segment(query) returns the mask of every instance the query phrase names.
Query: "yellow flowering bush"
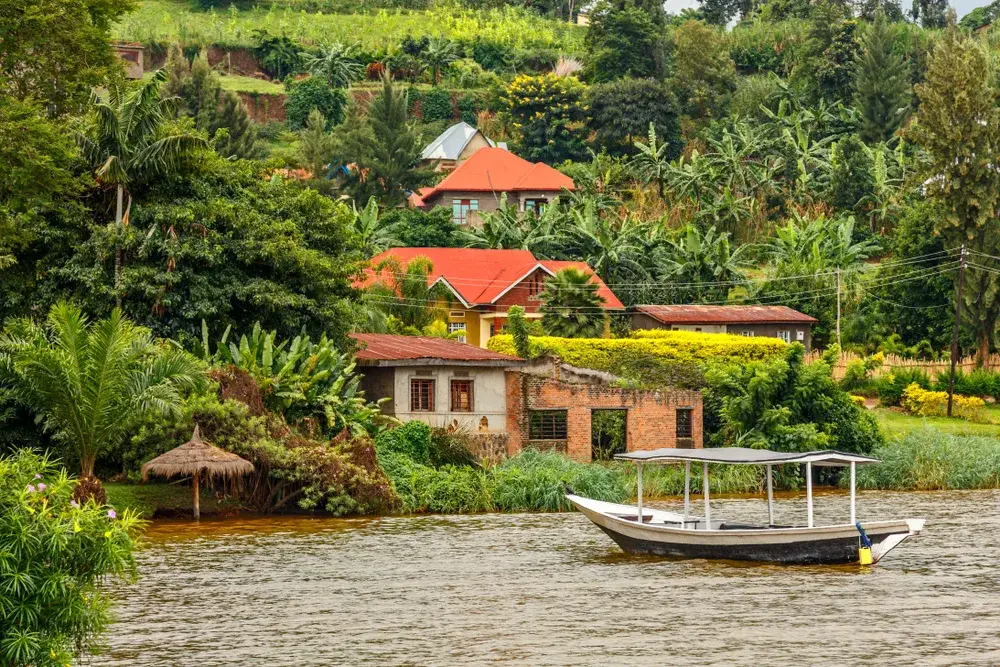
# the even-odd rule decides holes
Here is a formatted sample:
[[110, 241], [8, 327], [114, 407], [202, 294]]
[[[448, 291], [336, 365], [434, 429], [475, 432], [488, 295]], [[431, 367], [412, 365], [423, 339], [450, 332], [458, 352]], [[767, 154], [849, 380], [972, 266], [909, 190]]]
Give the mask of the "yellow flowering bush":
[[[900, 404], [904, 410], [912, 414], [926, 416], [946, 416], [948, 395], [945, 391], [932, 391], [925, 389], [916, 383], [912, 383], [905, 388]], [[953, 416], [973, 422], [986, 423], [990, 421], [985, 408], [985, 402], [980, 398], [955, 394], [953, 398]]]
[[504, 96], [511, 117], [521, 130], [517, 142], [519, 154], [526, 159], [554, 164], [570, 159], [581, 159], [586, 156], [585, 131], [586, 110], [583, 101], [586, 86], [573, 77], [561, 77], [551, 73], [539, 75], [521, 74], [514, 78], [505, 91]]
[[[782, 355], [788, 346], [780, 339], [765, 337], [747, 337], [724, 334], [712, 334], [684, 331], [668, 331], [648, 332], [642, 331], [629, 338], [606, 339], [602, 338], [582, 338], [530, 337], [531, 357], [550, 355], [556, 356], [568, 364], [610, 372], [625, 366], [641, 363], [643, 359], [654, 358], [660, 362], [681, 363], [725, 362], [729, 361], [742, 362], [772, 358]], [[500, 335], [490, 338], [488, 348], [499, 353], [516, 354], [512, 336]]]

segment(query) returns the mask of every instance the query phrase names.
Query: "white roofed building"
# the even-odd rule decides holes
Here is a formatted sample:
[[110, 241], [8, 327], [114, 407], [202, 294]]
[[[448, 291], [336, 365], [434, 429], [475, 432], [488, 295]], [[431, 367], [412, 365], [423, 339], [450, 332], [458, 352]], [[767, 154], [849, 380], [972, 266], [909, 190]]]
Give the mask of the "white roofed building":
[[437, 171], [451, 171], [461, 164], [479, 149], [486, 147], [498, 147], [506, 149], [506, 144], [502, 143], [497, 144], [488, 138], [476, 128], [463, 121], [451, 126], [440, 135], [424, 149], [421, 159], [424, 164], [433, 164]]

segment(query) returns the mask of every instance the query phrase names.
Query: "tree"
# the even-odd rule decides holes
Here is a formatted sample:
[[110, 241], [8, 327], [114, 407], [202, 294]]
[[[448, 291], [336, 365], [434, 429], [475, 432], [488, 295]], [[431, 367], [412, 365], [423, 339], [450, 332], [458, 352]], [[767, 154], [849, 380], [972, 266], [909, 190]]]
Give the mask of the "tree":
[[[188, 133], [168, 134], [165, 124], [168, 101], [161, 99], [159, 87], [165, 79], [165, 73], [160, 69], [153, 77], [131, 89], [120, 79], [109, 83], [106, 101], [93, 94], [92, 105], [95, 119], [87, 133], [77, 133], [77, 139], [83, 154], [93, 168], [98, 184], [116, 189], [115, 229], [120, 235], [128, 224], [123, 211], [131, 208], [133, 190], [156, 178], [178, 170], [185, 160], [207, 145], [201, 137]], [[119, 244], [115, 252], [115, 268], [114, 281], [116, 292], [121, 288], [122, 252]], [[123, 208], [124, 194], [128, 194], [128, 207]]]
[[860, 134], [865, 141], [871, 143], [890, 140], [907, 117], [911, 99], [909, 70], [903, 56], [893, 50], [893, 38], [892, 29], [883, 12], [878, 11], [874, 21], [863, 34], [860, 43], [860, 51], [855, 59], [855, 86], [854, 103], [860, 114]]
[[948, 23], [948, 19], [949, 5], [948, 0], [913, 0], [911, 12], [911, 17], [914, 22], [919, 21], [924, 28], [944, 28]]
[[337, 150], [338, 157], [346, 164], [353, 163], [357, 166], [347, 184], [356, 201], [364, 201], [374, 196], [386, 207], [397, 205], [405, 201], [406, 193], [426, 184], [433, 174], [433, 170], [419, 167], [424, 142], [408, 118], [408, 102], [406, 90], [396, 87], [389, 76], [384, 76], [382, 91], [371, 101], [365, 118], [354, 115], [342, 132]]
[[[942, 212], [935, 229], [952, 248], [964, 244], [973, 251], [1000, 256], [1000, 228], [998, 218], [1000, 196], [1000, 123], [1000, 109], [996, 108], [997, 90], [993, 82], [988, 56], [981, 46], [953, 26], [944, 33], [931, 56], [925, 81], [915, 87], [920, 103], [909, 137], [927, 154], [919, 169], [928, 197], [940, 203]], [[1000, 284], [995, 273], [972, 268], [966, 277], [967, 313], [976, 324], [979, 362], [986, 362], [1000, 315]]]
[[370, 257], [380, 253], [390, 247], [401, 245], [395, 234], [395, 224], [386, 224], [384, 218], [381, 218], [378, 203], [374, 198], [370, 198], [366, 206], [360, 210], [352, 203], [354, 218], [353, 230], [358, 237], [359, 243], [365, 256]]
[[505, 90], [505, 101], [514, 122], [519, 126], [520, 136], [516, 142], [519, 154], [527, 160], [555, 164], [568, 160], [579, 160], [587, 156], [583, 138], [583, 126], [586, 116], [583, 101], [585, 86], [572, 77], [560, 77], [553, 74], [535, 76], [518, 75]]
[[416, 335], [433, 322], [447, 318], [447, 310], [443, 307], [453, 296], [449, 289], [440, 283], [430, 284], [428, 277], [433, 270], [433, 264], [427, 257], [416, 257], [404, 266], [394, 257], [390, 256], [371, 267], [377, 277], [366, 292], [366, 299], [380, 309], [388, 317], [397, 319], [403, 327], [411, 328]]
[[452, 220], [450, 208], [436, 207], [428, 211], [410, 208], [395, 208], [382, 211], [381, 224], [388, 228], [392, 228], [400, 246], [407, 247], [462, 247], [463, 243], [459, 236], [457, 227]]
[[651, 79], [625, 79], [618, 81], [592, 86], [587, 93], [587, 102], [590, 109], [589, 127], [594, 131], [596, 149], [614, 155], [630, 155], [636, 152], [635, 141], [647, 136], [651, 125], [664, 143], [668, 145], [664, 155], [668, 161], [679, 157], [683, 143], [681, 135], [678, 106], [672, 91], [664, 83]]
[[507, 328], [511, 333], [517, 355], [524, 359], [530, 359], [530, 342], [527, 324], [523, 307], [515, 305], [510, 307], [507, 314]]
[[18, 402], [35, 413], [42, 424], [80, 462], [82, 478], [93, 478], [96, 459], [106, 449], [120, 444], [131, 426], [147, 412], [178, 413], [182, 391], [197, 388], [203, 379], [203, 368], [198, 361], [178, 348], [158, 345], [147, 330], [132, 323], [116, 309], [108, 319], [90, 323], [78, 307], [63, 302], [52, 308], [44, 326], [25, 320], [8, 320], [0, 341], [0, 370]]
[[690, 20], [683, 23], [675, 32], [676, 51], [674, 85], [684, 113], [693, 119], [702, 122], [722, 116], [736, 86], [735, 66], [730, 56], [725, 40], [717, 30], [699, 21]]
[[742, 19], [747, 18], [758, 4], [752, 0], [699, 0], [700, 11], [707, 23], [719, 26], [727, 26], [732, 19], [738, 17]]
[[118, 513], [112, 508], [74, 499], [77, 485], [54, 460], [25, 449], [0, 458], [0, 548], [8, 583], [0, 609], [0, 665], [63, 666], [93, 648], [111, 621], [107, 580], [134, 581], [138, 573], [133, 555], [142, 525], [131, 510]]
[[857, 38], [857, 22], [851, 18], [850, 9], [845, 5], [835, 0], [822, 0], [815, 5], [810, 16], [807, 35], [801, 55], [792, 73], [792, 79], [796, 84], [806, 86], [814, 100], [823, 99], [831, 103], [852, 98], [853, 92], [855, 61], [859, 50]]
[[568, 268], [560, 271], [546, 281], [544, 290], [540, 293], [542, 320], [542, 326], [549, 335], [567, 338], [589, 338], [598, 337], [603, 333], [605, 318], [603, 307], [605, 300], [597, 291], [597, 285], [592, 279], [592, 275], [576, 268]]
[[347, 98], [346, 92], [340, 88], [331, 88], [322, 77], [311, 76], [297, 81], [289, 81], [286, 85], [287, 96], [285, 101], [286, 119], [290, 130], [301, 130], [306, 124], [313, 109], [317, 109], [322, 113], [326, 121], [326, 130], [330, 130], [344, 121]]
[[652, 263], [648, 253], [647, 242], [650, 237], [650, 225], [632, 216], [600, 215], [595, 201], [592, 197], [571, 211], [571, 222], [562, 229], [557, 246], [563, 248], [563, 252], [582, 259], [606, 282], [629, 282], [637, 278], [646, 279], [651, 275], [646, 266]]
[[245, 105], [236, 92], [228, 90], [223, 96], [214, 122], [209, 129], [213, 139], [213, 147], [220, 156], [227, 158], [249, 159], [257, 156], [259, 152], [257, 144], [257, 130]]
[[671, 166], [668, 154], [670, 143], [658, 141], [654, 123], [650, 123], [648, 133], [648, 142], [644, 143], [638, 140], [633, 143], [637, 151], [630, 163], [634, 171], [646, 184], [655, 183], [657, 187], [657, 191], [661, 199], [665, 199], [665, 191], [664, 186]]
[[327, 85], [332, 88], [348, 88], [352, 82], [358, 80], [362, 76], [364, 69], [356, 57], [356, 46], [346, 45], [339, 42], [328, 44], [320, 44], [317, 54], [307, 54], [303, 59], [303, 63], [308, 71], [314, 76], [326, 81]]
[[830, 184], [830, 203], [837, 208], [849, 211], [859, 210], [871, 197], [875, 186], [872, 162], [867, 153], [864, 145], [857, 136], [852, 134], [845, 137], [836, 144], [832, 159], [833, 166]]
[[594, 82], [605, 82], [625, 77], [645, 78], [663, 74], [664, 45], [660, 36], [664, 27], [663, 12], [651, 12], [637, 6], [633, 0], [600, 0], [592, 10], [585, 40], [588, 53], [587, 79]]
[[19, 100], [35, 99], [60, 114], [81, 111], [92, 89], [105, 81], [120, 65], [109, 44], [111, 26], [136, 5], [132, 0], [5, 0], [0, 7], [0, 98], [10, 95]]
[[[353, 304], [358, 295], [351, 286], [361, 258], [349, 229], [352, 217], [349, 205], [333, 201], [313, 189], [270, 179], [255, 162], [226, 160], [210, 152], [183, 174], [168, 175], [149, 188], [131, 211], [132, 224], [121, 244], [130, 261], [122, 269], [123, 309], [132, 320], [153, 330], [156, 334], [183, 342], [200, 336], [202, 319], [222, 328], [231, 324], [236, 330], [249, 330], [255, 321], [287, 338], [305, 331], [315, 339], [324, 333], [343, 345], [354, 320]], [[96, 228], [61, 265], [48, 267], [43, 292], [73, 296], [91, 313], [109, 314], [115, 302], [115, 292], [108, 287], [105, 257], [113, 250], [117, 238], [112, 229]]]
[[322, 113], [314, 108], [310, 113], [308, 121], [305, 128], [299, 132], [299, 154], [302, 162], [308, 166], [313, 179], [322, 179], [326, 172], [325, 166], [332, 157], [334, 149], [333, 137], [326, 132], [326, 123]]
[[253, 54], [264, 69], [274, 77], [278, 79], [283, 79], [298, 70], [302, 63], [302, 49], [286, 35], [276, 36], [272, 35], [265, 30], [255, 30], [252, 36], [258, 45], [253, 48]]
[[746, 279], [744, 271], [748, 262], [745, 258], [752, 248], [747, 244], [734, 249], [731, 245], [728, 233], [718, 233], [715, 227], [710, 227], [703, 232], [695, 225], [688, 225], [679, 230], [662, 246], [657, 259], [662, 280], [670, 287], [671, 282], [680, 284], [671, 288], [676, 294], [671, 295], [674, 302], [687, 303], [721, 302], [725, 300], [727, 293]]
[[432, 76], [432, 83], [439, 86], [441, 79], [441, 72], [449, 67], [452, 63], [458, 59], [458, 53], [455, 45], [452, 41], [442, 37], [431, 39], [428, 44], [427, 48], [422, 57], [427, 67], [431, 68]]

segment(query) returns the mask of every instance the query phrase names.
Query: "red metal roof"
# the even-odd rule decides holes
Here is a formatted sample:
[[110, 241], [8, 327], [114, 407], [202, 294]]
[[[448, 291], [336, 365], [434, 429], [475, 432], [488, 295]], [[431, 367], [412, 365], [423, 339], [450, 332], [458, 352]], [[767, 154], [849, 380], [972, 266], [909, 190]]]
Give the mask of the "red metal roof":
[[361, 346], [355, 357], [361, 361], [434, 360], [470, 362], [493, 362], [488, 365], [503, 365], [495, 362], [521, 362], [520, 358], [495, 352], [457, 341], [433, 337], [395, 335], [391, 334], [350, 334]]
[[454, 170], [435, 187], [421, 189], [411, 197], [411, 204], [420, 205], [429, 197], [441, 192], [454, 191], [474, 191], [497, 192], [530, 191], [558, 192], [564, 189], [573, 190], [575, 186], [572, 179], [546, 164], [529, 162], [502, 148], [485, 147], [478, 150], [468, 159]]
[[[371, 260], [372, 267], [388, 257], [394, 257], [404, 266], [417, 257], [427, 257], [434, 266], [428, 277], [429, 285], [441, 279], [469, 306], [491, 304], [503, 294], [524, 279], [539, 266], [553, 274], [562, 269], [572, 267], [591, 274], [593, 282], [598, 285], [598, 294], [605, 299], [604, 309], [619, 310], [624, 308], [622, 303], [585, 262], [537, 260], [529, 250], [457, 248], [393, 248], [378, 255]], [[376, 280], [374, 272], [369, 269], [362, 287]]]
[[792, 323], [815, 324], [817, 319], [786, 306], [742, 305], [640, 305], [635, 307], [637, 312], [643, 313], [664, 324], [715, 324], [738, 323]]

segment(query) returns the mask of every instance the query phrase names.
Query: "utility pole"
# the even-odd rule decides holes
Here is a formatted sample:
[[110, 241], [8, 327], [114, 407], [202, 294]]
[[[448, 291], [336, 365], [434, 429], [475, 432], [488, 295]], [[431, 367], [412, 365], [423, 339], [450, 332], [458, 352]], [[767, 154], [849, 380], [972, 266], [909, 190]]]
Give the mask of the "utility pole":
[[841, 335], [841, 271], [840, 267], [836, 267], [837, 293], [837, 303], [836, 326], [837, 345], [841, 350], [842, 354]]
[[953, 399], [955, 376], [955, 370], [959, 352], [959, 345], [958, 341], [962, 302], [962, 295], [964, 283], [964, 277], [966, 261], [966, 249], [965, 244], [962, 244], [960, 251], [956, 306], [954, 323], [953, 328], [953, 337], [951, 349], [950, 373], [947, 408], [947, 416], [951, 418], [952, 414]]

